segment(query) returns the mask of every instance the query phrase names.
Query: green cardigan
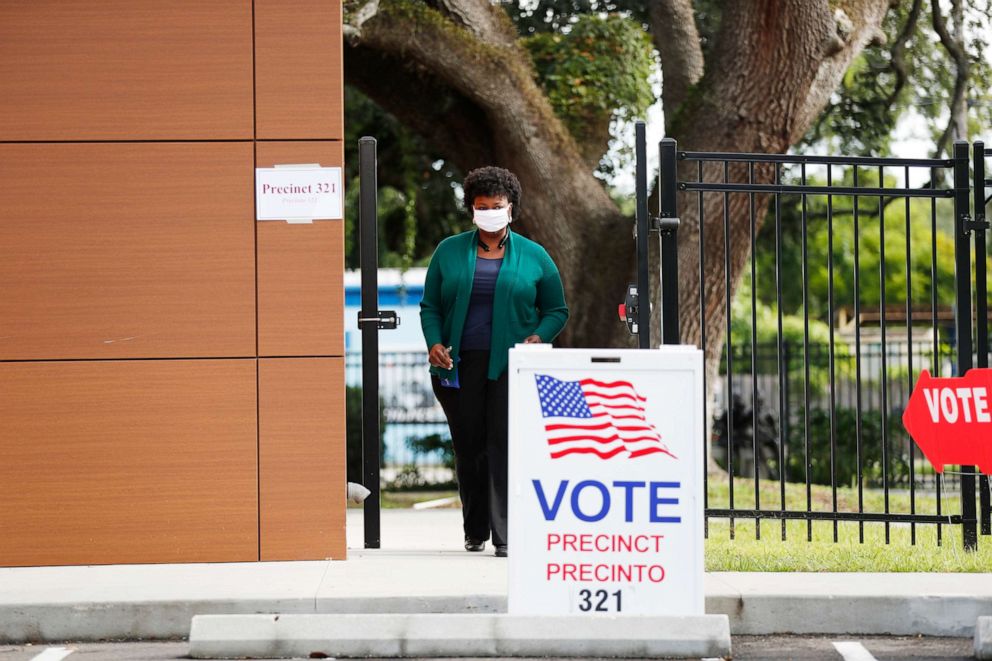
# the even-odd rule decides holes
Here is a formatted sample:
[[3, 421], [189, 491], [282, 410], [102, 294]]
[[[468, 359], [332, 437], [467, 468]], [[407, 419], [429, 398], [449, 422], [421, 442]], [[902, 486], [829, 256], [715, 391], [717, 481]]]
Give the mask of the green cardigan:
[[[492, 334], [488, 378], [495, 381], [508, 367], [508, 349], [531, 335], [538, 335], [543, 342], [550, 342], [560, 333], [568, 318], [568, 310], [558, 269], [544, 248], [535, 242], [511, 231], [505, 245], [504, 257], [497, 279], [493, 304]], [[478, 240], [477, 229], [445, 238], [438, 246], [433, 255], [427, 272], [421, 306], [421, 323], [428, 350], [438, 342], [451, 349], [451, 355], [456, 365], [451, 371], [432, 366], [431, 372], [441, 377], [454, 378], [461, 337], [469, 305], [475, 270]]]

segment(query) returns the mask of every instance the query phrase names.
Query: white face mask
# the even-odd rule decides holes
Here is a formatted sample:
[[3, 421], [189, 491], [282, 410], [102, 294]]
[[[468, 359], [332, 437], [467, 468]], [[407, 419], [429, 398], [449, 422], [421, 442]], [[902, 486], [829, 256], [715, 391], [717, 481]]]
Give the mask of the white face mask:
[[496, 232], [500, 231], [507, 226], [510, 221], [509, 207], [499, 209], [492, 209], [484, 210], [474, 209], [473, 222], [482, 230], [489, 232]]

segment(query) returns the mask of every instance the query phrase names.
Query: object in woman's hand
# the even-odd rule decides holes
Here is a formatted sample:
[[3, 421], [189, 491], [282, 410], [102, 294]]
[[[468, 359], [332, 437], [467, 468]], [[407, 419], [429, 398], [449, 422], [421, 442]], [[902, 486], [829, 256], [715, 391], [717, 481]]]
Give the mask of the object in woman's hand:
[[450, 388], [460, 388], [459, 375], [457, 370], [452, 378], [446, 378], [442, 377], [440, 380], [440, 385]]

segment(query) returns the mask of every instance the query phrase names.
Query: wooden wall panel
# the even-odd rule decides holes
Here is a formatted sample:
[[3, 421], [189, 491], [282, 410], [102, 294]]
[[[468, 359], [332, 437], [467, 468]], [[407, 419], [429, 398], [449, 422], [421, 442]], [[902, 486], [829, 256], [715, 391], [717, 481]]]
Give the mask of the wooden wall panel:
[[257, 504], [256, 369], [254, 360], [115, 361], [24, 363], [0, 363], [0, 566], [170, 562], [257, 561]]
[[300, 225], [254, 221], [252, 167], [299, 162], [343, 165], [343, 84], [340, 0], [103, 0], [96, 2], [0, 2], [0, 354], [0, 566], [124, 563], [249, 561], [346, 557], [343, 321], [343, 221]]
[[252, 69], [252, 20], [250, 0], [158, 0], [149, 3], [130, 0], [101, 0], [97, 2], [0, 2], [0, 140], [207, 139], [251, 139], [253, 134]]
[[343, 52], [341, 2], [337, 0], [255, 0], [255, 37], [257, 137], [261, 139], [343, 139]]
[[[258, 316], [259, 356], [343, 356], [343, 220], [325, 220], [307, 224], [289, 224], [279, 221], [257, 222], [258, 280]], [[342, 142], [302, 142], [258, 142], [257, 147], [258, 167], [295, 163], [319, 163], [325, 166], [341, 166], [343, 161]]]
[[344, 358], [279, 358], [259, 360], [259, 443], [261, 560], [344, 559], [346, 554], [344, 485], [346, 474], [344, 385]]
[[254, 356], [255, 348], [252, 143], [78, 144], [0, 144], [0, 210], [0, 284], [0, 359], [29, 359]]

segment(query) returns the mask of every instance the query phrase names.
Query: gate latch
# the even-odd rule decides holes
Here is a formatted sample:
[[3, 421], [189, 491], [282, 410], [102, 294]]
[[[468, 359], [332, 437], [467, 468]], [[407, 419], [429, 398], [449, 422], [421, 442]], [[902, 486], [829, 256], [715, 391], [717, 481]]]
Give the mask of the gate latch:
[[396, 329], [400, 324], [400, 320], [395, 311], [385, 310], [381, 310], [376, 313], [377, 316], [371, 317], [363, 317], [361, 311], [358, 312], [357, 322], [360, 329], [364, 324], [375, 323], [378, 329]]
[[[680, 219], [676, 217], [666, 217], [650, 216], [648, 220], [649, 232], [656, 231], [664, 235], [669, 235], [673, 234], [678, 230], [680, 223]], [[636, 242], [637, 239], [637, 224], [633, 223], [633, 237]]]
[[621, 321], [626, 323], [628, 329], [631, 334], [635, 335], [639, 333], [638, 324], [638, 310], [639, 300], [637, 288], [636, 284], [628, 284], [625, 302], [619, 305], [619, 316]]
[[664, 235], [669, 235], [674, 234], [678, 230], [680, 223], [680, 219], [677, 217], [653, 217], [652, 222], [653, 228]]

